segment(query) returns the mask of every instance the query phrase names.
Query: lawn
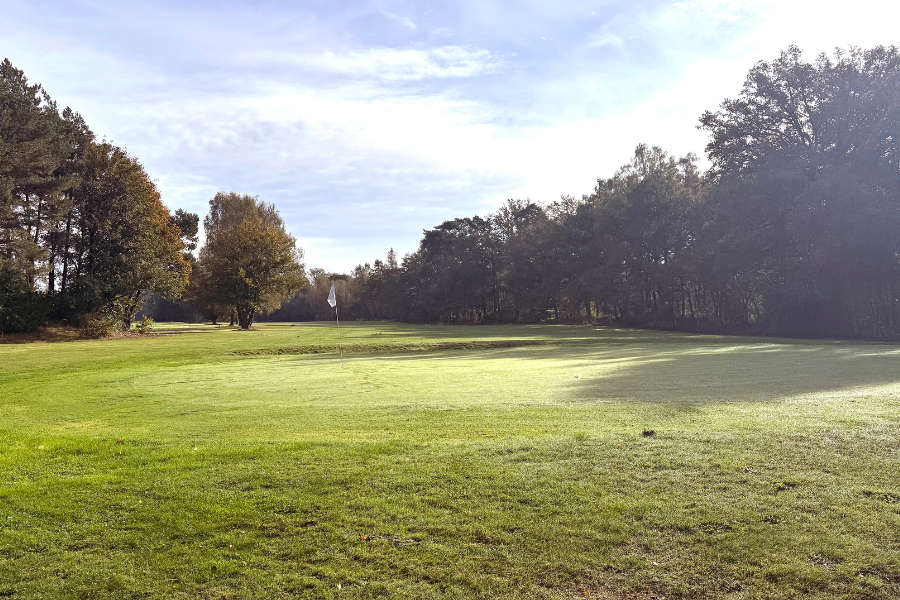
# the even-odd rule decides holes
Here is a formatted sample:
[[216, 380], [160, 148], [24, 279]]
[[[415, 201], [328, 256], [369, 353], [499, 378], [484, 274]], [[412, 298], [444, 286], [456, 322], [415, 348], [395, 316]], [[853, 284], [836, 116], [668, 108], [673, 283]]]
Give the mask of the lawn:
[[101, 341], [0, 343], [0, 597], [25, 598], [668, 598], [900, 598], [900, 345], [705, 336], [570, 326], [417, 326], [382, 323], [350, 324], [343, 329], [344, 362], [335, 353], [337, 334], [330, 324], [262, 324], [249, 333], [205, 325], [161, 325], [154, 336]]

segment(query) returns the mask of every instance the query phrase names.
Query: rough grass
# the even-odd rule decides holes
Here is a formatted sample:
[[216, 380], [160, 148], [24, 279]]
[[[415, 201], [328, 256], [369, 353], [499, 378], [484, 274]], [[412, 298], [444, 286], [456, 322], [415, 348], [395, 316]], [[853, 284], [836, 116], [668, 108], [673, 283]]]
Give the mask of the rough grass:
[[409, 598], [897, 598], [900, 592], [900, 345], [699, 336], [561, 326], [421, 327], [374, 323], [344, 327], [344, 365], [336, 357], [337, 332], [323, 324], [263, 324], [250, 333], [208, 326], [161, 326], [155, 336], [119, 340], [39, 342], [0, 345], [0, 597], [25, 598]]

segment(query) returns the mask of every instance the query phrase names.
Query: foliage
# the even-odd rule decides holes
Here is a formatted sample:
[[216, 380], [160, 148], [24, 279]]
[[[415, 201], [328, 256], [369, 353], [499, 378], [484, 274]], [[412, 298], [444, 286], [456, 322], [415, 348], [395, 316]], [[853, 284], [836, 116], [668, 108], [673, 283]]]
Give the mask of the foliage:
[[799, 48], [791, 47], [773, 62], [760, 62], [750, 71], [740, 97], [726, 100], [718, 112], [705, 112], [700, 124], [712, 134], [707, 150], [713, 162], [712, 175], [718, 183], [706, 214], [712, 217], [709, 250], [732, 261], [735, 266], [718, 285], [738, 285], [751, 296], [763, 330], [788, 334], [887, 337], [900, 335], [900, 212], [897, 201], [900, 196], [900, 52], [896, 47], [836, 52], [833, 58], [822, 55], [812, 64], [803, 61]]
[[306, 283], [300, 261], [302, 256], [293, 237], [285, 231], [283, 222], [274, 208], [249, 196], [219, 193], [210, 202], [210, 212], [204, 221], [206, 242], [200, 253], [198, 268], [198, 296], [212, 312], [220, 314], [223, 308], [233, 308], [242, 329], [249, 329], [257, 313], [276, 309], [293, 293], [301, 289]]
[[77, 322], [97, 312], [117, 313], [128, 328], [146, 292], [178, 297], [186, 284], [190, 268], [189, 254], [182, 251], [196, 245], [197, 217], [179, 210], [173, 217], [163, 205], [153, 183], [137, 161], [110, 143], [96, 143], [90, 130], [78, 114], [67, 108], [61, 111], [39, 85], [32, 84], [7, 59], [0, 64], [0, 258], [20, 274], [40, 306], [52, 305], [55, 318]]
[[117, 307], [114, 305], [106, 305], [94, 312], [81, 316], [79, 331], [82, 336], [87, 338], [98, 339], [110, 337], [125, 332], [122, 317], [122, 307]]
[[128, 329], [139, 308], [142, 296], [149, 291], [168, 296], [178, 296], [188, 283], [190, 266], [182, 255], [183, 244], [177, 226], [173, 223], [156, 190], [139, 163], [119, 149], [106, 144], [92, 145], [86, 156], [87, 170], [84, 182], [74, 193], [79, 211], [81, 236], [90, 242], [76, 248], [76, 263], [85, 265], [72, 285], [72, 296], [76, 306], [89, 311], [114, 303], [122, 319], [124, 328]]
[[672, 157], [659, 148], [638, 145], [631, 161], [583, 198], [564, 197], [547, 206], [511, 199], [493, 216], [451, 219], [425, 232], [418, 248], [398, 265], [396, 259], [359, 266], [347, 276], [313, 274], [314, 286], [291, 302], [293, 318], [331, 318], [322, 293], [328, 279], [337, 280], [343, 316], [351, 318], [463, 323], [567, 321], [591, 321], [670, 329], [887, 339], [900, 338], [900, 189], [900, 52], [895, 46], [843, 52], [808, 63], [793, 46], [773, 61], [758, 63], [750, 72], [739, 97], [725, 100], [718, 111], [703, 114], [700, 125], [712, 136], [707, 149], [713, 168], [701, 175], [694, 156]]
[[23, 274], [4, 261], [0, 258], [0, 335], [7, 333], [17, 333], [34, 331], [46, 321], [49, 309], [49, 305], [46, 298], [41, 294], [32, 291]]
[[184, 259], [189, 260], [192, 258], [192, 252], [197, 248], [199, 229], [199, 215], [187, 212], [182, 209], [178, 209], [169, 218], [171, 223], [178, 229], [186, 254]]
[[141, 320], [136, 323], [135, 327], [135, 331], [140, 334], [143, 335], [150, 333], [153, 328], [155, 323], [153, 319], [148, 316], [144, 316]]

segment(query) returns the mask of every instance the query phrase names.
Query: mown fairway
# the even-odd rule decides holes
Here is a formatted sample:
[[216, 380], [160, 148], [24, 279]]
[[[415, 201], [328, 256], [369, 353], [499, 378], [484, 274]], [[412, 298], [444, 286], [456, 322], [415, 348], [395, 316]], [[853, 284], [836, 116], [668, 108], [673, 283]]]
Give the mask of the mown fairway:
[[897, 345], [750, 339], [557, 326], [425, 327], [361, 323], [344, 328], [345, 364], [336, 360], [334, 329], [322, 324], [263, 324], [250, 333], [208, 326], [168, 326], [149, 338], [0, 345], [0, 597], [49, 598], [527, 597], [532, 598], [897, 598], [900, 588], [900, 351]]

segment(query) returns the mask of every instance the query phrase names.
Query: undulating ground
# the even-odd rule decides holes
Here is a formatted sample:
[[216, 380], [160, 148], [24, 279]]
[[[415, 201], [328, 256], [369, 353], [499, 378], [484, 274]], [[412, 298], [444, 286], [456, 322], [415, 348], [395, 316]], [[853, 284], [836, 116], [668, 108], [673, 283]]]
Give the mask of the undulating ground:
[[343, 328], [344, 362], [336, 354], [337, 331], [329, 324], [262, 324], [249, 333], [213, 326], [165, 325], [156, 336], [102, 341], [0, 343], [0, 597], [25, 598], [690, 598], [900, 598], [900, 345], [723, 337], [562, 326], [427, 327], [368, 322]]

